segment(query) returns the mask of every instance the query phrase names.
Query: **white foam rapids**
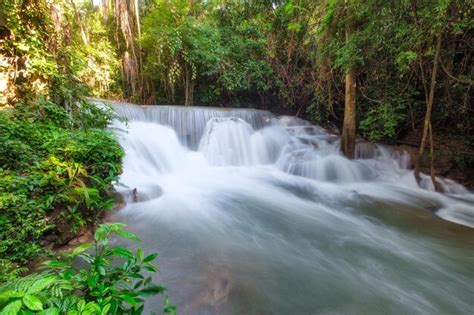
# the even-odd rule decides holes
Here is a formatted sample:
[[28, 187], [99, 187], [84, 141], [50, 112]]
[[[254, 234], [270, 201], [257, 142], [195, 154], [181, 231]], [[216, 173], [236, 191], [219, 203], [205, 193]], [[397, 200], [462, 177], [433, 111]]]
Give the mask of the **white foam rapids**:
[[[127, 222], [130, 229], [141, 236], [145, 250], [160, 252], [161, 281], [169, 287], [169, 296], [182, 314], [471, 314], [474, 307], [474, 195], [456, 182], [439, 178], [445, 194], [435, 192], [427, 177], [421, 188], [417, 183], [409, 166], [409, 156], [404, 152], [380, 145], [363, 142], [357, 144], [356, 160], [349, 160], [339, 153], [339, 137], [322, 128], [291, 117], [277, 117], [266, 111], [167, 106], [143, 107], [127, 104], [114, 104], [117, 113], [129, 119], [127, 124], [117, 122], [113, 125], [126, 152], [119, 191], [128, 198], [126, 207], [117, 214], [117, 219]], [[149, 310], [160, 310], [160, 302], [152, 299], [146, 303]]]

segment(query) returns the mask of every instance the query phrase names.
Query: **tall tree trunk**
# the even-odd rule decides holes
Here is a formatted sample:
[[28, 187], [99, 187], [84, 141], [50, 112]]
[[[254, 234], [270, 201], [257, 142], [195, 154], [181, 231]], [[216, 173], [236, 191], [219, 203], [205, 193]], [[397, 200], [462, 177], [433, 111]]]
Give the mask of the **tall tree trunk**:
[[126, 86], [125, 93], [127, 98], [137, 98], [141, 101], [143, 100], [141, 78], [141, 52], [135, 40], [139, 31], [139, 18], [136, 14], [138, 11], [138, 7], [132, 7], [134, 6], [139, 6], [137, 1], [131, 2], [127, 0], [114, 0], [114, 4], [116, 23], [117, 27], [121, 34], [121, 38], [118, 38], [117, 44], [122, 55], [122, 66], [124, 75], [123, 80]]
[[346, 74], [345, 79], [345, 101], [344, 116], [343, 129], [341, 139], [341, 149], [344, 154], [351, 159], [354, 158], [355, 150], [356, 122], [356, 71], [354, 68], [350, 68]]
[[139, 9], [138, 0], [134, 0], [134, 6], [135, 16], [136, 24], [137, 34], [139, 38], [141, 35], [141, 28], [140, 24]]
[[75, 18], [80, 28], [82, 40], [85, 45], [88, 46], [88, 39], [82, 19], [81, 15], [78, 11], [76, 6], [74, 2], [74, 0], [71, 0], [69, 1], [73, 9]]
[[423, 134], [416, 161], [414, 173], [415, 177], [419, 183], [421, 179], [420, 174], [421, 162], [429, 135], [430, 137], [431, 156], [430, 160], [431, 166], [431, 178], [435, 187], [436, 187], [434, 172], [434, 165], [433, 146], [432, 139], [431, 120], [431, 116], [434, 99], [435, 88], [436, 84], [436, 78], [438, 69], [439, 59], [441, 47], [441, 35], [439, 35], [437, 40], [436, 47], [431, 76], [430, 88], [426, 106], [426, 110], [424, 122]]
[[[356, 82], [357, 72], [354, 66], [351, 66], [347, 71], [345, 77], [345, 100], [344, 117], [342, 134], [341, 139], [341, 152], [349, 158], [354, 158], [355, 152], [356, 121]], [[353, 32], [353, 26], [351, 22], [349, 22], [346, 27], [346, 41], [348, 41], [350, 37]], [[346, 2], [346, 10], [348, 10], [347, 6]]]

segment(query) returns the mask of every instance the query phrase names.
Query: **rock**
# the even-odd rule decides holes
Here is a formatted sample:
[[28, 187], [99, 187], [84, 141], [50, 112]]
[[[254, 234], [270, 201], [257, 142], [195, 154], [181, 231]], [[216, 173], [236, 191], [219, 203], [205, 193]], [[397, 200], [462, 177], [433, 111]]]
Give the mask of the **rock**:
[[155, 185], [144, 186], [146, 187], [140, 187], [140, 189], [136, 188], [132, 189], [130, 193], [132, 201], [135, 202], [143, 202], [155, 199], [160, 197], [163, 195], [163, 191], [161, 187], [159, 185], [153, 184]]

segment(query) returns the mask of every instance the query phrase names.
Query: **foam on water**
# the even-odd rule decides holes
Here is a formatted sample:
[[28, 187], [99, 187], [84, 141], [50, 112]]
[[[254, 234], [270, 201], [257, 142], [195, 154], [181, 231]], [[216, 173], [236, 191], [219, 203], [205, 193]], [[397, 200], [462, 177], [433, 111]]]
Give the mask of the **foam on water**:
[[[339, 137], [319, 127], [291, 117], [277, 117], [265, 111], [172, 107], [142, 107], [116, 103], [116, 111], [130, 120], [126, 126], [117, 122], [114, 127], [126, 152], [119, 189], [128, 199], [127, 206], [116, 215], [118, 219], [128, 223], [130, 229], [141, 237], [146, 250], [160, 253], [161, 280], [168, 286], [171, 300], [183, 314], [472, 314], [474, 291], [474, 228], [474, 196], [463, 187], [447, 179], [438, 179], [446, 194], [437, 193], [428, 185], [419, 187], [409, 166], [408, 155], [404, 152], [361, 141], [356, 146], [356, 160], [349, 160], [339, 154]], [[160, 310], [160, 301], [152, 299], [147, 302], [148, 310]]]

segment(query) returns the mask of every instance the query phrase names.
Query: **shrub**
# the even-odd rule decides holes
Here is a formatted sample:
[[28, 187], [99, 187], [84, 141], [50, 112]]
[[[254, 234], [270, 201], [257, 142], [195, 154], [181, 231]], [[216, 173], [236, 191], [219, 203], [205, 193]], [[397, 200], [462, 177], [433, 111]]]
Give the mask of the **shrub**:
[[[113, 201], [109, 193], [121, 170], [121, 161], [123, 152], [114, 135], [104, 128], [112, 116], [109, 109], [97, 109], [91, 105], [75, 108], [75, 114], [69, 114], [62, 108], [48, 101], [40, 100], [33, 104], [21, 104], [13, 110], [0, 111], [0, 199], [0, 261], [9, 266], [22, 266], [43, 252], [40, 242], [48, 233], [52, 242], [61, 243], [88, 223], [93, 223], [99, 213], [112, 207]], [[7, 277], [9, 268], [0, 268], [0, 279]], [[67, 231], [69, 236], [59, 230], [59, 225], [65, 225], [62, 230]]]
[[[138, 237], [124, 230], [124, 225], [119, 223], [100, 225], [95, 234], [95, 242], [83, 244], [75, 249], [69, 254], [63, 254], [60, 259], [44, 262], [44, 271], [38, 274], [34, 274], [12, 281], [0, 288], [0, 304], [1, 314], [133, 314], [141, 314], [144, 308], [144, 297], [163, 293], [166, 289], [161, 286], [153, 284], [151, 276], [145, 277], [144, 271], [156, 272], [158, 268], [152, 263], [158, 254], [152, 254], [145, 256], [141, 248], [137, 249], [135, 253], [124, 247], [109, 245], [109, 239], [113, 234], [133, 240], [138, 241]], [[163, 312], [175, 314], [176, 308], [168, 304], [168, 298], [164, 297]], [[77, 258], [85, 262], [86, 266], [79, 269], [74, 267], [73, 263]]]
[[370, 108], [363, 117], [360, 122], [360, 128], [362, 135], [372, 141], [384, 140], [389, 141], [393, 140], [396, 136], [399, 125], [405, 120], [406, 116], [400, 108], [402, 107], [386, 103], [380, 103]]

